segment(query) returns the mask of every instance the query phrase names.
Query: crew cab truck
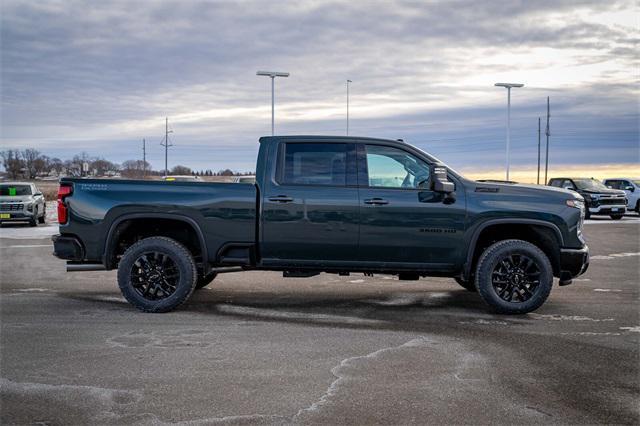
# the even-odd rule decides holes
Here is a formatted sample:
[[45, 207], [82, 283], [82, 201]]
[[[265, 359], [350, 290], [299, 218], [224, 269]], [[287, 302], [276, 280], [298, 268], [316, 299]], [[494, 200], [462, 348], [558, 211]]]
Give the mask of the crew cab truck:
[[585, 202], [585, 217], [588, 219], [592, 215], [609, 215], [611, 219], [618, 220], [622, 219], [626, 211], [627, 200], [624, 191], [609, 188], [599, 181], [591, 178], [561, 177], [559, 178], [550, 178], [548, 185], [565, 189], [576, 192], [582, 196]]
[[624, 177], [622, 178], [610, 178], [603, 180], [603, 184], [609, 188], [624, 191], [627, 202], [627, 211], [632, 210], [640, 215], [640, 178], [635, 178]]
[[59, 207], [60, 234], [53, 237], [55, 255], [66, 260], [69, 271], [118, 269], [118, 284], [127, 301], [145, 312], [168, 312], [186, 301], [193, 291], [210, 283], [219, 273], [242, 270], [282, 271], [284, 277], [308, 277], [322, 273], [396, 274], [400, 280], [413, 280], [428, 276], [453, 277], [463, 287], [478, 294], [496, 312], [517, 314], [533, 311], [543, 304], [551, 291], [554, 275], [562, 286], [587, 270], [590, 255], [582, 233], [584, 205], [581, 195], [564, 189], [511, 184], [482, 183], [468, 180], [435, 158], [402, 141], [353, 137], [290, 136], [260, 138], [255, 184], [105, 180], [62, 178], [60, 186]]

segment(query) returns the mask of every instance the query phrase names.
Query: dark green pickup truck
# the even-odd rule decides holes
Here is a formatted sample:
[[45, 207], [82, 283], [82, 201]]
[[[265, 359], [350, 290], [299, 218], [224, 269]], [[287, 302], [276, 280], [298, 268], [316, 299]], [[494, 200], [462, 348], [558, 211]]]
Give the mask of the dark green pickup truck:
[[351, 137], [289, 136], [261, 138], [255, 184], [108, 180], [63, 178], [60, 183], [58, 212], [61, 234], [53, 237], [56, 257], [66, 259], [68, 271], [118, 269], [118, 283], [125, 298], [144, 312], [169, 312], [187, 300], [194, 290], [209, 284], [219, 273], [243, 270], [281, 270], [285, 277], [310, 277], [321, 272], [338, 273], [393, 274], [406, 281], [428, 276], [450, 276], [469, 291], [476, 291], [493, 310], [503, 313], [527, 313], [542, 305], [551, 291], [554, 275], [563, 286], [588, 269], [589, 253], [582, 235], [584, 204], [580, 195], [564, 189], [524, 185], [474, 182], [466, 179], [433, 157], [401, 141]]

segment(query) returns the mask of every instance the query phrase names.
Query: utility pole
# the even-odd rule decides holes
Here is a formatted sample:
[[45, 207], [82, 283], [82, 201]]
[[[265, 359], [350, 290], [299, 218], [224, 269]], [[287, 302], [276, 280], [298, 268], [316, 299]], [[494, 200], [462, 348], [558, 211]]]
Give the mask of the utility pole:
[[146, 142], [144, 138], [143, 139], [143, 178], [146, 178]]
[[537, 182], [538, 186], [540, 184], [539, 179], [540, 181], [540, 173], [541, 153], [541, 119], [542, 118], [538, 117], [538, 147], [537, 168]]
[[174, 146], [169, 143], [168, 135], [174, 131], [168, 131], [168, 116], [166, 119], [164, 144], [162, 141], [160, 145], [165, 147], [165, 172], [164, 177], [168, 176], [168, 149], [170, 146]]
[[349, 84], [353, 82], [349, 79], [346, 80], [347, 92], [347, 117], [346, 134], [348, 137], [349, 133]]
[[548, 96], [547, 99], [547, 107], [546, 128], [545, 132], [546, 136], [546, 147], [545, 170], [545, 185], [547, 182], [547, 178], [549, 158], [549, 145], [550, 127], [549, 123], [550, 119], [550, 101]]

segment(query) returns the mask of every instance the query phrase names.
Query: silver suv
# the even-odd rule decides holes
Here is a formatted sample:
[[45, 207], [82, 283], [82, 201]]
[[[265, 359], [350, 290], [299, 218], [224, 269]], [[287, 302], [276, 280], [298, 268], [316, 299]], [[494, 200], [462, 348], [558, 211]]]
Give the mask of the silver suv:
[[10, 182], [2, 182], [0, 185], [0, 224], [5, 222], [24, 221], [28, 221], [31, 226], [37, 226], [38, 223], [45, 223], [46, 213], [46, 206], [44, 197], [34, 184], [30, 183]]

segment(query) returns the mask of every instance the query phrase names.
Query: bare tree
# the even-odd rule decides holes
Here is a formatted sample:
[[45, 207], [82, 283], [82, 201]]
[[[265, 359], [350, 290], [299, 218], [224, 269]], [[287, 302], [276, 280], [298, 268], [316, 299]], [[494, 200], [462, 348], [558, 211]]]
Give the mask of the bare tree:
[[132, 178], [143, 178], [143, 172], [145, 169], [145, 162], [147, 171], [151, 169], [150, 164], [141, 160], [128, 160], [124, 162], [123, 161], [122, 166], [121, 173], [123, 177]]
[[40, 176], [47, 175], [51, 171], [50, 160], [48, 156], [44, 155], [39, 155], [33, 162], [33, 168], [35, 172], [35, 176]]
[[58, 158], [55, 157], [50, 159], [49, 164], [50, 162], [50, 169], [51, 171], [55, 171], [57, 175], [61, 175], [63, 171], [64, 167], [64, 165], [62, 161]]
[[24, 166], [26, 170], [26, 174], [29, 179], [33, 179], [37, 176], [36, 163], [37, 159], [41, 156], [41, 153], [35, 149], [31, 148], [28, 148], [22, 151], [22, 155], [24, 162]]
[[24, 163], [18, 150], [10, 150], [12, 149], [0, 152], [3, 162], [3, 166], [7, 174], [11, 179], [15, 179], [21, 176], [24, 167]]
[[176, 166], [172, 168], [170, 173], [173, 175], [190, 175], [191, 173], [191, 169], [185, 166], [179, 165]]
[[118, 169], [118, 165], [104, 159], [98, 158], [91, 163], [90, 168], [96, 172], [97, 176], [103, 176], [111, 172], [116, 172]]

